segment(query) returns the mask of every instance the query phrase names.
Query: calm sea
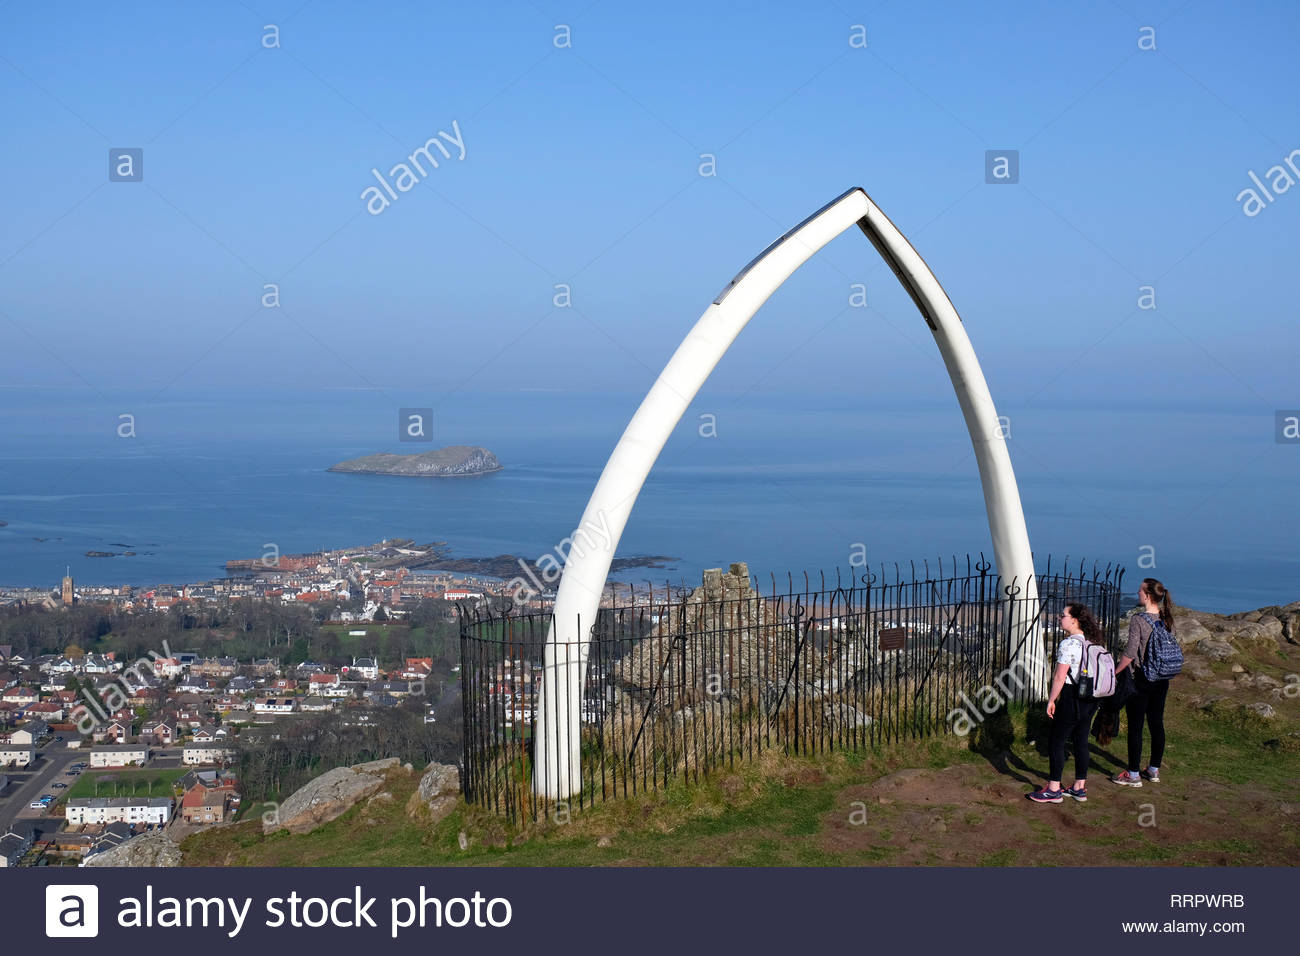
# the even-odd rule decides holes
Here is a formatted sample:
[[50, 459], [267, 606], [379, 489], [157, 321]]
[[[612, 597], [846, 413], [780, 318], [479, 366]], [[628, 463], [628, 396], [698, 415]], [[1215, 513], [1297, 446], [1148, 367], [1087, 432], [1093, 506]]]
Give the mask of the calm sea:
[[[397, 443], [397, 409], [432, 405], [418, 393], [351, 390], [178, 393], [0, 388], [0, 584], [57, 586], [66, 566], [82, 583], [180, 583], [220, 576], [226, 559], [259, 556], [272, 544], [285, 553], [362, 544], [388, 537], [446, 541], [456, 556], [543, 555], [573, 531], [601, 468], [641, 395], [532, 392], [505, 394], [454, 393], [437, 401], [432, 445]], [[695, 582], [704, 568], [745, 560], [759, 576], [845, 567], [863, 548], [873, 564], [928, 560], [990, 550], [974, 457], [951, 395], [924, 409], [867, 409], [859, 399], [814, 396], [702, 395], [685, 416], [641, 494], [618, 554], [675, 556], [671, 570], [624, 574], [624, 579]], [[1010, 441], [1035, 552], [1125, 564], [1130, 586], [1146, 573], [1162, 577], [1181, 603], [1210, 610], [1241, 610], [1300, 599], [1295, 482], [1300, 449], [1274, 444], [1271, 417], [1202, 411], [1161, 411], [1158, 443], [1147, 437], [1153, 412], [1042, 409], [1012, 413]], [[477, 480], [424, 480], [326, 473], [333, 462], [383, 450], [414, 452], [446, 444], [480, 444], [498, 454], [506, 470]], [[128, 549], [135, 557], [89, 558], [84, 552]], [[118, 437], [128, 418], [133, 415], [135, 438]]]

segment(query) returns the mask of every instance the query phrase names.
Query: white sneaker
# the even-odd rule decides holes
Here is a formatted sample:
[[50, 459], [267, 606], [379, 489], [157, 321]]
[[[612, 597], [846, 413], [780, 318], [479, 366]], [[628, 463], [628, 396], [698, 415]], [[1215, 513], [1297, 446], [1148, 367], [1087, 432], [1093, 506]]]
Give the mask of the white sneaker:
[[1159, 769], [1152, 770], [1149, 768], [1140, 771], [1140, 777], [1153, 783], [1157, 783], [1160, 782]]
[[1109, 777], [1111, 781], [1117, 784], [1134, 787], [1140, 787], [1143, 785], [1141, 777], [1137, 774], [1130, 774], [1127, 772], [1122, 772]]

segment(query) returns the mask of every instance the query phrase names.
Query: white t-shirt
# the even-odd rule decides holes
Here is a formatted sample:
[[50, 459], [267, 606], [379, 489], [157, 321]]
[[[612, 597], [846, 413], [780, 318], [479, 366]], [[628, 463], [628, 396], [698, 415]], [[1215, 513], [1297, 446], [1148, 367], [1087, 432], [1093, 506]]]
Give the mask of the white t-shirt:
[[1056, 660], [1056, 664], [1065, 663], [1070, 666], [1069, 675], [1071, 680], [1077, 682], [1083, 653], [1085, 640], [1082, 635], [1069, 635], [1062, 638], [1058, 645]]

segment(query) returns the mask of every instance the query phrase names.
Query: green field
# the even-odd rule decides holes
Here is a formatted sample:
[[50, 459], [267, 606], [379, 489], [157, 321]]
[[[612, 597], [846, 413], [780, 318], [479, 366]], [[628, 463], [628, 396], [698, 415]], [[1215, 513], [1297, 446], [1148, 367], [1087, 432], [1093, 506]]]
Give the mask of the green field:
[[127, 796], [146, 796], [155, 797], [172, 796], [174, 783], [191, 768], [141, 769], [91, 771], [83, 773], [64, 793], [64, 797]]

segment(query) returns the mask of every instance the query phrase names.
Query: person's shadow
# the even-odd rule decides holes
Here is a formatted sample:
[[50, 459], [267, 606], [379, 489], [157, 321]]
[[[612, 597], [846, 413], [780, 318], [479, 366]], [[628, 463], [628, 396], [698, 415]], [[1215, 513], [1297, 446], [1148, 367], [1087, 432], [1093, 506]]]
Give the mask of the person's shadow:
[[1003, 706], [996, 712], [987, 716], [975, 729], [970, 738], [970, 750], [984, 757], [999, 774], [1027, 785], [1036, 785], [1029, 775], [1034, 771], [1011, 750], [1015, 737], [1015, 726], [1007, 706]]
[[[971, 736], [971, 750], [983, 756], [999, 774], [1029, 786], [1037, 786], [1048, 779], [1049, 768], [1045, 762], [1050, 759], [1049, 745], [1052, 721], [1047, 715], [1045, 708], [1040, 705], [1029, 707], [1025, 713], [1025, 739], [1032, 741], [1036, 751], [1045, 761], [1041, 767], [1032, 767], [1018, 756], [1011, 748], [1015, 738], [1015, 723], [1006, 707], [987, 717], [984, 723], [980, 724]], [[1108, 761], [1115, 769], [1126, 769], [1126, 760], [1119, 758], [1090, 737], [1090, 765], [1101, 769], [1100, 760]], [[1073, 759], [1073, 743], [1067, 745], [1067, 767]]]

